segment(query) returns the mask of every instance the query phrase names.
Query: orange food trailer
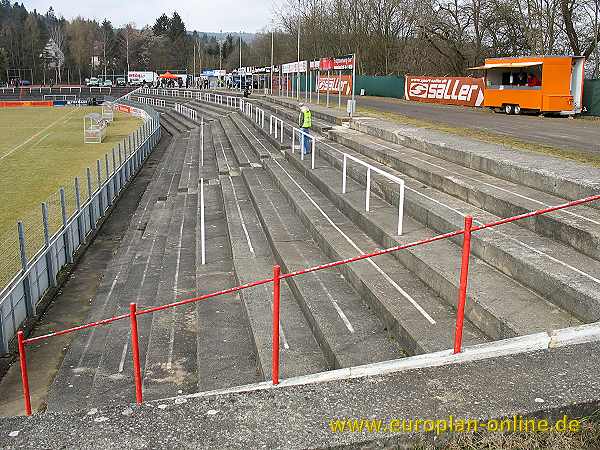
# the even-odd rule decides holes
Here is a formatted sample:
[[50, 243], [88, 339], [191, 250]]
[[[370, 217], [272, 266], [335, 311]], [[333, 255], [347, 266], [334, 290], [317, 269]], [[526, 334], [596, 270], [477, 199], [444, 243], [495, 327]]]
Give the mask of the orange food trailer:
[[483, 106], [491, 108], [498, 112], [503, 111], [508, 114], [519, 114], [523, 112], [550, 113], [556, 113], [564, 115], [573, 115], [581, 113], [583, 108], [582, 104], [584, 76], [584, 56], [532, 56], [525, 57], [487, 58], [483, 66], [471, 68], [473, 70], [485, 70], [484, 102]]

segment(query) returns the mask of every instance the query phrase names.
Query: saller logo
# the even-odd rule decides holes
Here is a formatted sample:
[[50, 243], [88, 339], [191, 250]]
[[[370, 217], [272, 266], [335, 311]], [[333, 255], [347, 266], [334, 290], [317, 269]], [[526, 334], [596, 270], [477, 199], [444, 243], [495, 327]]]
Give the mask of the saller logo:
[[424, 102], [442, 103], [469, 106], [481, 106], [483, 103], [483, 79], [478, 78], [456, 77], [441, 77], [437, 78], [431, 77], [411, 77], [407, 76], [405, 93], [408, 100]]

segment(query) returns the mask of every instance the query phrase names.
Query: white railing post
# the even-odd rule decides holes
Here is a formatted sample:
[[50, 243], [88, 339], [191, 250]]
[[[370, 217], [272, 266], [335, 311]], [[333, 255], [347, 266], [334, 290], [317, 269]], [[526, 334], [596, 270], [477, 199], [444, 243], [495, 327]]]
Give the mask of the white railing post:
[[203, 178], [201, 178], [200, 185], [201, 190], [200, 195], [201, 203], [200, 210], [201, 232], [201, 265], [205, 265], [205, 213], [204, 190], [204, 183]]
[[404, 180], [401, 180], [400, 187], [399, 195], [398, 222], [398, 235], [402, 235], [403, 229], [403, 218], [404, 196], [404, 192], [405, 188], [404, 184]]
[[284, 138], [283, 127], [284, 129], [283, 120], [280, 120], [280, 136], [281, 144], [283, 144]]
[[315, 150], [316, 146], [315, 141], [316, 143], [316, 139], [313, 135], [312, 137], [312, 141], [311, 156], [311, 169], [315, 170]]
[[291, 151], [292, 155], [294, 153], [295, 141], [295, 134], [293, 126], [292, 128], [292, 140]]
[[370, 168], [367, 168], [367, 173], [366, 190], [365, 207], [367, 212], [369, 212], [370, 202], [370, 190], [371, 176], [371, 172]]
[[270, 118], [269, 123], [269, 135], [271, 136], [273, 133], [273, 116], [271, 115], [268, 117]]
[[342, 189], [342, 193], [345, 194], [346, 193], [347, 183], [347, 155], [345, 152], [343, 155], [343, 172]]
[[202, 115], [201, 122], [201, 166], [205, 165], [204, 164], [204, 122], [203, 117]]

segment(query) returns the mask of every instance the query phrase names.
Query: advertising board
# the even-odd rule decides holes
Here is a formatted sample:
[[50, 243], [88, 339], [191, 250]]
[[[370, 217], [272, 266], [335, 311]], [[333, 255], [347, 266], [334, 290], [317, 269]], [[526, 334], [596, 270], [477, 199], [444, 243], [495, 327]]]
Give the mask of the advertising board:
[[484, 92], [484, 78], [462, 77], [420, 77], [407, 75], [405, 86], [405, 98], [412, 101], [467, 106], [483, 106]]
[[320, 76], [318, 80], [318, 90], [323, 93], [327, 92], [337, 94], [340, 89], [342, 95], [352, 95], [352, 75], [343, 75], [341, 76]]

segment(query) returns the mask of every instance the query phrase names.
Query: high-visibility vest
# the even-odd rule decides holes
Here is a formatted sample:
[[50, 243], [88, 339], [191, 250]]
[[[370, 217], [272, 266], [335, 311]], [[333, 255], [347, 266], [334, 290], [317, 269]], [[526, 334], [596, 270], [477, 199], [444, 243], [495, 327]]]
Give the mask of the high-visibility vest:
[[301, 127], [304, 128], [311, 128], [312, 126], [312, 115], [310, 110], [305, 110], [307, 111], [301, 111], [299, 117], [299, 122]]

